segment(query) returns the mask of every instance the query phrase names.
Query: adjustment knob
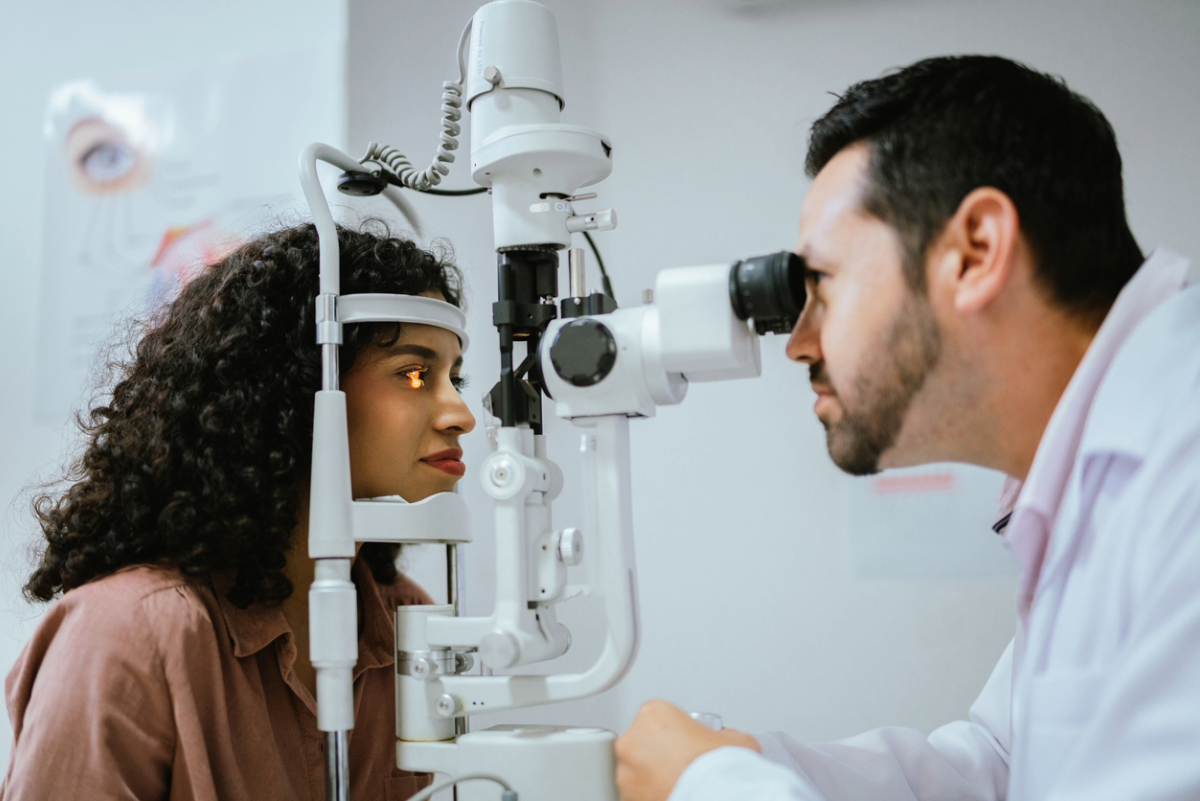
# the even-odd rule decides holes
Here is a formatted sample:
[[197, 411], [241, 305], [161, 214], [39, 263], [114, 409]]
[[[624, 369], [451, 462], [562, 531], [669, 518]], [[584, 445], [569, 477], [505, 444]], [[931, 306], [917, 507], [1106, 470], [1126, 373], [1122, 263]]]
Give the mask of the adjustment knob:
[[581, 532], [576, 528], [567, 528], [558, 533], [557, 540], [558, 554], [561, 561], [565, 564], [571, 566], [577, 566], [582, 562], [583, 554], [583, 540]]
[[500, 630], [496, 630], [483, 637], [478, 647], [478, 653], [485, 665], [493, 669], [502, 669], [514, 666], [518, 660], [520, 653], [519, 645], [511, 633]]
[[604, 324], [592, 319], [578, 319], [564, 325], [559, 331], [550, 349], [551, 361], [556, 372], [562, 379], [577, 387], [587, 387], [600, 383], [612, 370], [617, 357], [617, 346], [612, 334]]

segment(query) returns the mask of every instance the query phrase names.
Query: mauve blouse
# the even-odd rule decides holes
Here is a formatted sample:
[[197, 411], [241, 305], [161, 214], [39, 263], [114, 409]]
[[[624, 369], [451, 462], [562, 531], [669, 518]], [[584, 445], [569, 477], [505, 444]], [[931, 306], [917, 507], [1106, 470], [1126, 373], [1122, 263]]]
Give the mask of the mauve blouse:
[[[15, 733], [10, 764], [0, 792], [0, 801], [31, 799], [120, 799], [188, 801], [287, 800], [323, 801], [325, 797], [324, 734], [316, 729], [315, 700], [293, 672], [296, 650], [293, 635], [280, 610], [255, 604], [242, 610], [225, 598], [226, 583], [189, 580], [171, 568], [138, 565], [72, 590], [51, 606], [6, 680], [7, 707]], [[353, 675], [356, 722], [349, 744], [351, 795], [355, 801], [402, 801], [429, 783], [430, 778], [395, 768], [394, 652], [393, 610], [399, 605], [431, 603], [423, 589], [401, 575], [393, 586], [378, 585], [363, 562], [351, 571], [358, 590], [360, 613], [359, 659]]]

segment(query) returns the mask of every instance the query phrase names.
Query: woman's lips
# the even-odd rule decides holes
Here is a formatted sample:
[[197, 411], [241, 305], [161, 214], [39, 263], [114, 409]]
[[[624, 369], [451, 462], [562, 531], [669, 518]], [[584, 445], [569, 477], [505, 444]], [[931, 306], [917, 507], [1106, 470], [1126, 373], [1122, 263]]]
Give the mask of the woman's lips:
[[466, 466], [461, 460], [463, 452], [459, 447], [442, 451], [423, 458], [421, 461], [436, 469], [453, 476], [461, 478], [465, 474]]

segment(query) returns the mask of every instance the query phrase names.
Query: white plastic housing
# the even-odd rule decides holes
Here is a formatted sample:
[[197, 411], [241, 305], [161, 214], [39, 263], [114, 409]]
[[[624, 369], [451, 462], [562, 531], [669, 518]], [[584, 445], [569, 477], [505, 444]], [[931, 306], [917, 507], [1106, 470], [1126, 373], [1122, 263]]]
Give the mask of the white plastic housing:
[[654, 296], [659, 312], [659, 326], [661, 333], [661, 358], [664, 369], [682, 374], [691, 382], [757, 377], [761, 374], [761, 357], [759, 339], [747, 321], [739, 320], [733, 310], [730, 295], [730, 264], [662, 270], [657, 277]]
[[354, 714], [352, 672], [358, 657], [357, 594], [350, 577], [350, 559], [323, 559], [316, 562], [314, 579], [309, 594], [310, 659], [317, 673], [318, 728], [323, 731], [340, 731], [353, 728]]
[[533, 89], [553, 96], [559, 109], [564, 103], [559, 45], [555, 18], [547, 7], [531, 0], [495, 0], [479, 8], [473, 18], [467, 71], [466, 102], [469, 110], [478, 96], [493, 89], [493, 84], [484, 78], [484, 72], [490, 65], [499, 71], [499, 86], [508, 89]]
[[[517, 790], [522, 801], [618, 801], [615, 778], [614, 734], [604, 729], [534, 725], [502, 725], [460, 736], [456, 744], [398, 742], [397, 763], [402, 770], [434, 771], [459, 776], [482, 773], [501, 777]], [[495, 801], [499, 796], [499, 786], [486, 780], [461, 783], [457, 791], [458, 801]]]
[[[472, 176], [478, 184], [492, 188], [495, 248], [542, 244], [567, 247], [571, 242], [566, 220], [575, 214], [569, 202], [556, 202], [608, 176], [611, 171], [611, 142], [591, 129], [559, 123], [563, 94], [558, 39], [554, 16], [546, 7], [531, 0], [496, 0], [478, 9], [472, 24], [466, 93], [471, 116]], [[497, 78], [494, 84], [484, 78], [488, 73]]]
[[551, 323], [543, 340], [541, 356], [545, 382], [560, 417], [575, 418], [617, 414], [633, 417], [654, 417], [657, 405], [672, 405], [680, 402], [686, 394], [687, 382], [679, 373], [665, 370], [659, 345], [661, 335], [658, 310], [650, 305], [617, 310], [612, 313], [588, 318], [605, 325], [617, 344], [617, 356], [611, 372], [598, 384], [588, 387], [577, 387], [564, 380], [553, 367], [551, 350], [559, 331], [572, 320], [557, 320]]
[[[593, 482], [594, 511], [592, 565], [596, 568], [597, 588], [604, 599], [607, 626], [604, 649], [594, 664], [583, 673], [546, 675], [440, 676], [430, 682], [440, 687], [429, 695], [449, 694], [454, 701], [457, 716], [554, 703], [593, 695], [611, 687], [625, 675], [636, 654], [638, 643], [638, 621], [632, 528], [628, 419], [617, 415], [577, 421], [586, 431], [585, 469]], [[491, 618], [453, 618], [437, 615], [428, 616], [426, 635], [432, 649], [481, 643], [489, 634], [489, 625], [498, 622], [502, 632], [521, 638], [529, 633], [525, 619], [514, 625], [522, 611], [541, 614], [543, 623], [553, 623], [553, 607], [510, 602], [525, 596], [525, 563], [512, 557], [522, 551], [509, 540], [530, 533], [516, 525], [513, 507], [497, 509], [497, 610]], [[445, 752], [440, 744], [402, 743], [418, 749], [409, 755], [401, 749], [401, 765], [414, 764], [418, 770], [441, 771]], [[505, 440], [515, 429], [501, 428], [498, 453], [514, 444]], [[423, 713], [432, 719], [443, 715], [431, 701]], [[544, 632], [544, 646], [553, 646], [558, 637], [550, 630]], [[521, 642], [521, 658], [526, 660], [528, 643]], [[540, 503], [535, 491], [527, 497], [533, 504]], [[551, 495], [557, 480], [550, 476]], [[508, 502], [497, 498], [498, 508]]]
[[492, 614], [486, 617], [438, 617], [428, 620], [427, 641], [438, 647], [478, 647], [480, 659], [491, 668], [500, 669], [552, 659], [563, 654], [569, 645], [569, 633], [558, 621], [551, 605], [562, 590], [555, 583], [542, 584], [541, 560], [558, 562], [555, 552], [541, 550], [541, 540], [551, 532], [549, 501], [561, 490], [561, 473], [546, 459], [544, 441], [537, 443], [531, 429], [506, 427], [497, 431], [497, 448], [482, 465], [481, 476], [484, 491], [496, 501], [496, 593]]
[[588, 318], [607, 327], [617, 344], [617, 356], [612, 371], [595, 386], [577, 387], [560, 378], [553, 366], [552, 351], [558, 332], [572, 320], [557, 320], [551, 323], [541, 345], [542, 371], [558, 417], [573, 418], [618, 414], [634, 417], [654, 417], [656, 406], [677, 404], [685, 398], [688, 382], [756, 377], [761, 374], [761, 355], [759, 339], [747, 321], [739, 320], [733, 312], [729, 288], [730, 265], [667, 269], [659, 273], [656, 283], [655, 304], [621, 310]]
[[[430, 712], [441, 692], [437, 683], [406, 675], [397, 674], [396, 709], [397, 733], [402, 739], [416, 741], [441, 741], [453, 739], [455, 735], [454, 719], [431, 716]], [[397, 651], [416, 652], [445, 649], [431, 648], [425, 635], [428, 620], [431, 616], [453, 617], [455, 608], [451, 605], [414, 605], [397, 607], [395, 618], [395, 639]]]

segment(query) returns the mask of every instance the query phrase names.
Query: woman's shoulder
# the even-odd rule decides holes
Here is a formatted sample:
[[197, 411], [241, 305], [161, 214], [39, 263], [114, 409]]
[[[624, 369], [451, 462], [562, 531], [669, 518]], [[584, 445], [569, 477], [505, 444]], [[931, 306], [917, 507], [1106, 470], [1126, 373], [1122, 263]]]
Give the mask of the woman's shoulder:
[[213, 595], [209, 582], [205, 579], [186, 576], [175, 567], [161, 564], [144, 564], [124, 568], [68, 591], [55, 604], [77, 611], [92, 609], [98, 606], [112, 612], [151, 605], [158, 609], [169, 610], [173, 609], [184, 614], [196, 611], [197, 607], [206, 608], [203, 597]]
[[377, 584], [380, 594], [389, 610], [399, 606], [434, 604], [433, 599], [426, 590], [402, 572], [397, 572], [395, 580], [391, 585]]
[[185, 576], [176, 568], [163, 565], [139, 565], [125, 568], [72, 589], [51, 605], [38, 628], [35, 640], [68, 637], [74, 646], [91, 648], [103, 652], [137, 645], [154, 647], [165, 639], [173, 641], [190, 631], [212, 631], [212, 591], [204, 581]]

